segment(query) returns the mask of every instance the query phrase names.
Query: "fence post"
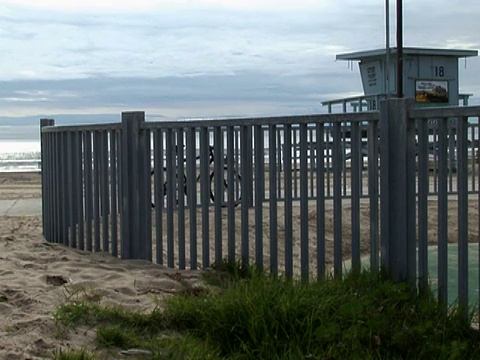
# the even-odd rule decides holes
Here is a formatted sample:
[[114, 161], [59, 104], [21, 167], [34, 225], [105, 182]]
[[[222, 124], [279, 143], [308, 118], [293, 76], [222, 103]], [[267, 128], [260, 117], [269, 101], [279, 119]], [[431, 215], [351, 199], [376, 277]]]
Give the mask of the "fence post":
[[382, 266], [392, 277], [395, 282], [405, 281], [412, 285], [415, 285], [416, 269], [415, 202], [415, 142], [414, 123], [408, 120], [409, 108], [413, 105], [412, 100], [404, 99], [390, 99], [381, 101], [380, 108], [380, 168], [381, 192], [380, 197], [381, 205], [381, 258]]
[[[46, 144], [46, 135], [42, 135], [42, 128], [48, 126], [55, 126], [55, 119], [40, 119], [40, 137], [41, 159], [41, 178], [42, 200], [42, 230], [43, 238], [48, 241], [51, 241], [50, 235], [47, 231], [47, 229], [50, 229], [50, 225], [51, 219], [49, 215], [51, 211], [48, 211], [48, 215], [46, 210], [51, 208], [51, 204], [47, 203], [47, 201], [51, 201], [52, 198], [51, 193], [51, 189], [49, 185], [49, 180], [52, 175], [51, 172], [50, 167], [47, 167], [47, 146], [51, 146]], [[49, 165], [51, 159], [48, 159]]]
[[[141, 217], [140, 214], [144, 213], [145, 201], [143, 182], [145, 169], [142, 165], [145, 161], [145, 154], [143, 141], [145, 140], [141, 133], [140, 125], [145, 121], [145, 112], [122, 112], [122, 135], [121, 140], [122, 169], [121, 173], [122, 195], [120, 200], [121, 216], [121, 258], [126, 259], [149, 259], [149, 253], [148, 242], [145, 229], [146, 223], [146, 219]], [[149, 175], [151, 169], [147, 169]]]

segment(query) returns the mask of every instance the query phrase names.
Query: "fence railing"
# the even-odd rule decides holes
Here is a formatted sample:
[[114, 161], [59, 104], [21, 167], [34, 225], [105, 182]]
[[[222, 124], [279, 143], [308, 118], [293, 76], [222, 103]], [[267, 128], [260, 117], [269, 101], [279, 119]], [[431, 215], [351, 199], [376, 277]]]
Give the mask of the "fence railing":
[[[327, 106], [328, 113], [339, 112], [345, 113], [348, 112], [356, 112], [378, 110], [380, 105], [380, 101], [391, 97], [391, 95], [384, 93], [378, 93], [371, 95], [361, 95], [350, 97], [332, 100], [324, 101], [322, 103], [323, 106]], [[458, 96], [458, 106], [468, 106], [469, 98], [473, 95], [471, 94], [460, 93]]]
[[[355, 113], [266, 118], [168, 122], [145, 122], [144, 112], [122, 113], [122, 123], [79, 126], [54, 126], [53, 120], [42, 120], [42, 172], [44, 236], [47, 240], [91, 251], [104, 251], [123, 258], [140, 258], [180, 269], [206, 267], [227, 257], [262, 266], [274, 273], [282, 272], [289, 276], [323, 276], [330, 271], [340, 277], [348, 259], [354, 271], [360, 269], [366, 255], [372, 268], [386, 267], [398, 280], [416, 283], [417, 273], [421, 288], [428, 280], [425, 255], [428, 245], [439, 244], [439, 297], [445, 301], [445, 247], [448, 242], [458, 242], [461, 254], [459, 300], [466, 301], [465, 244], [478, 234], [478, 213], [470, 213], [469, 194], [478, 194], [478, 127], [479, 107], [432, 109], [416, 109], [404, 100], [383, 101], [380, 111]], [[458, 203], [458, 237], [449, 239], [453, 222], [448, 219], [449, 200], [453, 196]], [[435, 234], [431, 232], [430, 202], [438, 198]]]
[[[430, 259], [428, 255], [429, 245], [434, 245], [437, 255], [438, 268], [435, 281], [440, 302], [447, 302], [449, 280], [448, 275], [449, 260], [457, 263], [455, 271], [457, 279], [458, 293], [458, 304], [466, 306], [469, 300], [469, 287], [477, 292], [475, 301], [478, 306], [478, 282], [468, 284], [470, 278], [479, 278], [478, 267], [478, 256], [473, 259], [476, 264], [476, 273], [469, 269], [469, 244], [474, 246], [479, 243], [478, 185], [470, 187], [469, 183], [478, 183], [478, 176], [469, 177], [478, 165], [478, 155], [471, 147], [473, 142], [478, 153], [478, 128], [473, 126], [469, 132], [469, 121], [479, 124], [480, 107], [460, 107], [429, 109], [414, 108], [412, 103], [402, 100], [392, 100], [383, 103], [380, 111], [382, 131], [380, 139], [381, 163], [381, 213], [382, 263], [385, 268], [394, 270], [394, 275], [397, 280], [404, 280], [414, 285], [418, 284], [420, 289], [427, 287], [431, 279], [428, 269]], [[429, 173], [429, 157], [432, 145], [432, 136], [438, 156], [433, 174]], [[453, 242], [457, 248], [458, 258], [448, 260], [448, 248]], [[435, 179], [437, 197], [431, 198], [429, 189], [432, 177]], [[469, 197], [469, 191], [472, 187], [477, 189], [477, 195]], [[449, 192], [453, 181], [456, 195], [451, 196]], [[431, 123], [435, 124], [435, 132], [428, 130]], [[454, 172], [452, 166], [452, 157], [456, 160]], [[432, 216], [437, 218], [431, 227]], [[474, 137], [469, 139], [469, 133]]]

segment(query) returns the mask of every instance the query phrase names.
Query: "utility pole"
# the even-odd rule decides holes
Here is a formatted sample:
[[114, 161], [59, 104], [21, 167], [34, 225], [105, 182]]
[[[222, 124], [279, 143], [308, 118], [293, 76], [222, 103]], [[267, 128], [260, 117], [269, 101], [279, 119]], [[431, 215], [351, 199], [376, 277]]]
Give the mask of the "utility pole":
[[402, 0], [397, 0], [396, 4], [397, 22], [397, 40], [396, 38], [397, 46], [397, 77], [396, 81], [397, 85], [397, 97], [402, 99], [403, 95], [403, 7]]
[[390, 9], [389, 4], [390, 0], [386, 0], [385, 8], [386, 18], [386, 60], [385, 83], [385, 92], [388, 99], [390, 96]]

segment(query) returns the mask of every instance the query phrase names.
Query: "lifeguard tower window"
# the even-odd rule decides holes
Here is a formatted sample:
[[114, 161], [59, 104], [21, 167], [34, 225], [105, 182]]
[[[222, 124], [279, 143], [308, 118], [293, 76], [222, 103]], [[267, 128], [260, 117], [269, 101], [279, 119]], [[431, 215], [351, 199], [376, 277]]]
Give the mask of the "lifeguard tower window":
[[[435, 106], [445, 106], [468, 105], [468, 98], [472, 95], [459, 93], [459, 82], [458, 59], [463, 58], [478, 56], [478, 51], [472, 50], [414, 48], [405, 47], [403, 51], [403, 73], [404, 97], [415, 99], [416, 106], [422, 107]], [[392, 48], [388, 53], [391, 61], [387, 61], [387, 49], [381, 49], [341, 54], [336, 56], [337, 60], [359, 61], [359, 66], [364, 94], [359, 96], [322, 102], [331, 113], [334, 105], [342, 105], [341, 112], [352, 111], [376, 110], [381, 99], [394, 96], [396, 92], [396, 59], [397, 53], [396, 48]]]

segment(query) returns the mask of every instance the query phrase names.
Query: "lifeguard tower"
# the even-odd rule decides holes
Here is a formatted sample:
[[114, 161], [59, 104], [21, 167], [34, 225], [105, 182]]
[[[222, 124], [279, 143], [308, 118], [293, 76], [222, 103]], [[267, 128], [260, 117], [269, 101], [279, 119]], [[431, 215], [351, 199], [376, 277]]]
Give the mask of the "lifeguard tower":
[[[403, 52], [403, 81], [404, 97], [415, 99], [416, 106], [447, 106], [468, 105], [468, 98], [473, 94], [463, 94], [459, 92], [459, 78], [458, 63], [460, 58], [464, 58], [478, 56], [478, 52], [473, 50], [436, 49], [404, 47]], [[358, 61], [364, 92], [363, 96], [354, 97], [323, 102], [322, 105], [327, 106], [330, 114], [334, 105], [342, 105], [342, 112], [352, 111], [374, 110], [378, 108], [379, 100], [387, 97], [394, 96], [396, 90], [397, 52], [396, 48], [388, 49], [381, 49], [340, 54], [336, 56], [336, 60]]]

